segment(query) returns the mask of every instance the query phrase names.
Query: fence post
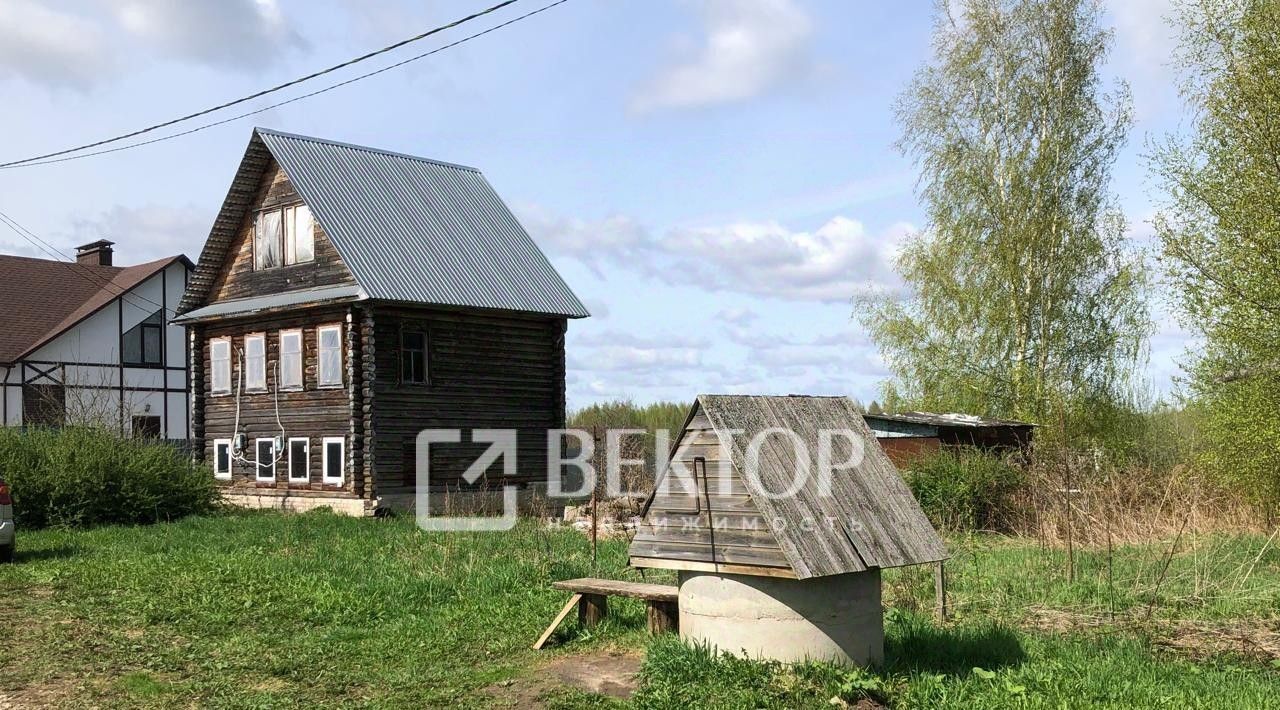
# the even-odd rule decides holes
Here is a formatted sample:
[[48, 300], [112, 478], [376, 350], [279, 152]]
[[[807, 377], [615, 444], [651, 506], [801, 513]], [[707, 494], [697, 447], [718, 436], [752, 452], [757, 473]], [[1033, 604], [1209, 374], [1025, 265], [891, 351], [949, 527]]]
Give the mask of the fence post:
[[935, 600], [936, 614], [940, 622], [946, 622], [948, 615], [946, 591], [945, 561], [936, 561], [934, 566]]

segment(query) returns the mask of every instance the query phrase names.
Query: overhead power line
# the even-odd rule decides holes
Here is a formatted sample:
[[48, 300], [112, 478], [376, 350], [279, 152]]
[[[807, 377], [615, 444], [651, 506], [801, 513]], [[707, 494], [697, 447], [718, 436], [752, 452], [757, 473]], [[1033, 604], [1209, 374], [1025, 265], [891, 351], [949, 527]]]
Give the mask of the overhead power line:
[[408, 38], [329, 67], [266, 89], [192, 113], [108, 138], [81, 145], [27, 158], [1, 163], [0, 168], [18, 167], [100, 146], [135, 137], [256, 99], [365, 61], [492, 13], [521, 0], [505, 0], [490, 7]]
[[[117, 152], [170, 140], [195, 133], [316, 96], [383, 73], [447, 50], [516, 23], [565, 3], [570, 0], [557, 0], [544, 6], [437, 48], [430, 50], [378, 69], [324, 87], [298, 96], [226, 118], [199, 125], [183, 131], [125, 145], [72, 155], [64, 154], [91, 147], [90, 145], [49, 155], [63, 157], [31, 158], [26, 162], [0, 164], [0, 168], [16, 168], [52, 164]], [[104, 141], [94, 145], [104, 145]]]

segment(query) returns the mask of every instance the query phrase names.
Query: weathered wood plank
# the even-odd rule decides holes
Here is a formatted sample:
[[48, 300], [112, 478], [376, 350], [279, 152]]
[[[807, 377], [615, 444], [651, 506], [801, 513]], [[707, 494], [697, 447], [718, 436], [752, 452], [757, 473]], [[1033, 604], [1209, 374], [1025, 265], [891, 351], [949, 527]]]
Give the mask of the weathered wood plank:
[[676, 601], [678, 597], [678, 590], [675, 586], [597, 578], [580, 578], [553, 582], [552, 588], [573, 592], [599, 594], [658, 601]]

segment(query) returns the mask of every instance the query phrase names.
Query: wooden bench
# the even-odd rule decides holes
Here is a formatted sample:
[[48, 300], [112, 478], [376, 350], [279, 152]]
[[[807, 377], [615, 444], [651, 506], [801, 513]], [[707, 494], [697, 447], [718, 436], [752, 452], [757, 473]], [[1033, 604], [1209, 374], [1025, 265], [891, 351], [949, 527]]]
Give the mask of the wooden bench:
[[573, 608], [577, 606], [579, 623], [588, 629], [594, 626], [608, 614], [608, 597], [615, 596], [642, 599], [647, 602], [647, 625], [650, 632], [655, 634], [678, 630], [678, 589], [673, 586], [593, 578], [581, 578], [554, 582], [553, 588], [570, 592], [572, 596], [551, 624], [532, 647], [536, 650], [541, 649], [554, 631], [564, 620]]

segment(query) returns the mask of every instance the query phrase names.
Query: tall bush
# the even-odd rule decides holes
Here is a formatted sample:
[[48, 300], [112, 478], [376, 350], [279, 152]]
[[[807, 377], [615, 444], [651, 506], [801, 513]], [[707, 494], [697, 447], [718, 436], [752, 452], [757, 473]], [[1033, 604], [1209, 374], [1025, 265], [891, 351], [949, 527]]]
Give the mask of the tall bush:
[[942, 450], [913, 462], [904, 475], [908, 485], [930, 520], [939, 528], [955, 531], [984, 530], [1002, 530], [1008, 527], [1010, 506], [1014, 504], [1014, 494], [1026, 483], [1023, 470], [990, 454], [972, 449]]
[[209, 471], [192, 463], [187, 455], [168, 443], [152, 440], [124, 439], [103, 430], [87, 428], [41, 429], [23, 430], [0, 428], [0, 475], [12, 486], [15, 516], [23, 528], [153, 523], [208, 511], [214, 507], [218, 494]]

